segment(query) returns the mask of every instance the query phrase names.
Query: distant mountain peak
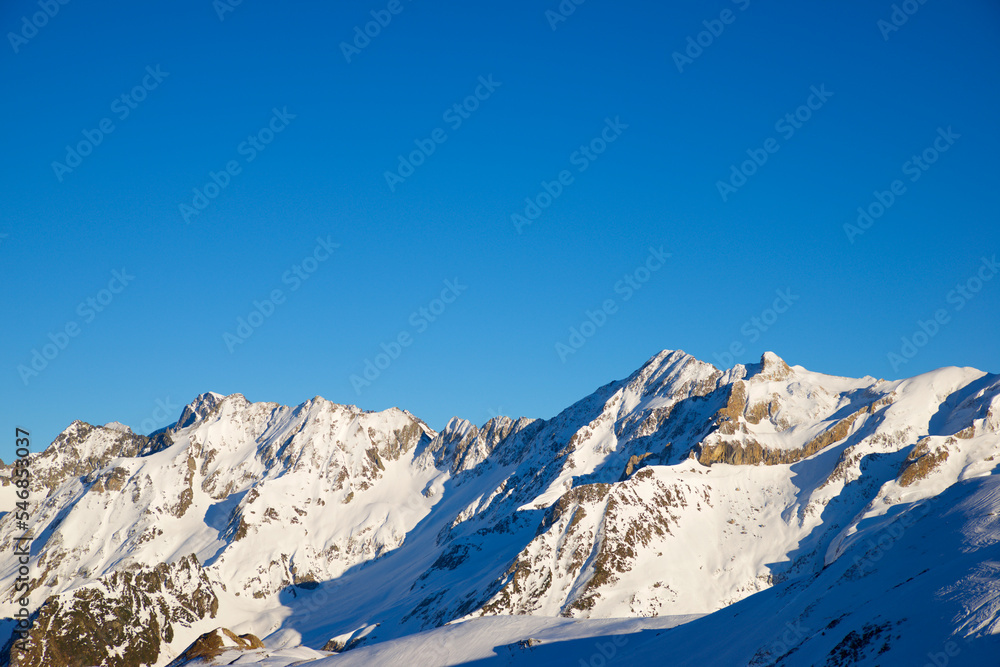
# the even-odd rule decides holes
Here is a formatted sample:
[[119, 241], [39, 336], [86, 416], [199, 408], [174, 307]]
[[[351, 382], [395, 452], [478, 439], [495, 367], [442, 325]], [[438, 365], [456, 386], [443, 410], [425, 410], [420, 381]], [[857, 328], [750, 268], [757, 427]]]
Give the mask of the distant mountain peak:
[[117, 421], [112, 421], [104, 424], [103, 428], [114, 430], [126, 433], [133, 433], [130, 427]]
[[186, 428], [197, 422], [202, 420], [218, 407], [221, 402], [228, 397], [218, 393], [209, 391], [199, 395], [187, 405], [186, 405], [174, 427], [176, 429]]
[[759, 364], [759, 371], [753, 376], [758, 379], [775, 381], [784, 379], [790, 376], [793, 372], [789, 366], [783, 359], [773, 352], [769, 351], [765, 351], [762, 355]]

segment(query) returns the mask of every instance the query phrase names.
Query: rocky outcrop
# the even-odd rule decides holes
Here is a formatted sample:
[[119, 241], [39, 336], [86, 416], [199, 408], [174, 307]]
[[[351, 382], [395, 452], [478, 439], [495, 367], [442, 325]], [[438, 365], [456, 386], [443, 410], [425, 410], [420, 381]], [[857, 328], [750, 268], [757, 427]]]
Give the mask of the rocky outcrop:
[[752, 377], [756, 380], [771, 381], [778, 381], [787, 379], [793, 372], [786, 362], [773, 352], [768, 351], [763, 353], [758, 367], [759, 371]]
[[[810, 456], [829, 446], [846, 438], [859, 418], [871, 414], [892, 403], [892, 396], [886, 396], [874, 401], [840, 420], [799, 448], [785, 449], [767, 448], [751, 438], [735, 441], [721, 440], [717, 442], [702, 444], [698, 453], [698, 461], [705, 465], [724, 463], [735, 465], [774, 465], [794, 463]], [[741, 381], [733, 384], [728, 404], [717, 413], [720, 434], [731, 435], [737, 433], [739, 428], [736, 418], [743, 415], [747, 408], [746, 396]]]
[[48, 598], [34, 616], [33, 625], [26, 640], [8, 644], [3, 653], [12, 667], [133, 667], [158, 661], [162, 645], [173, 640], [176, 626], [190, 626], [206, 617], [213, 618], [218, 610], [218, 599], [195, 556], [188, 556], [175, 563], [115, 573], [96, 582], [66, 593]]
[[175, 425], [175, 428], [180, 429], [191, 426], [200, 421], [203, 421], [216, 412], [220, 404], [226, 397], [220, 394], [213, 392], [207, 392], [200, 395], [183, 409], [182, 413]]
[[75, 421], [58, 436], [46, 450], [32, 456], [31, 463], [35, 484], [34, 488], [47, 496], [66, 481], [76, 477], [85, 477], [103, 468], [114, 458], [138, 456], [148, 445], [149, 439], [128, 430], [91, 425], [81, 421]]
[[[250, 633], [238, 635], [227, 628], [218, 628], [202, 635], [194, 642], [176, 659], [170, 663], [168, 667], [180, 667], [194, 663], [201, 664], [217, 664], [215, 660], [225, 653], [232, 651], [241, 653], [265, 648], [263, 642], [256, 636]], [[227, 660], [237, 659], [230, 656]]]
[[905, 487], [925, 478], [939, 466], [947, 460], [949, 456], [948, 445], [956, 443], [955, 437], [949, 437], [943, 444], [933, 448], [930, 447], [930, 438], [925, 438], [917, 444], [909, 454], [901, 469], [897, 480], [900, 485]]
[[[96, 426], [77, 420], [64, 430], [44, 451], [31, 454], [30, 458], [33, 477], [32, 493], [48, 497], [65, 482], [75, 478], [91, 478], [116, 458], [131, 458], [145, 456], [162, 450], [172, 444], [169, 431], [164, 430], [147, 437], [133, 432], [128, 427], [115, 422], [102, 426]], [[0, 464], [0, 485], [5, 486], [10, 483], [12, 466]]]
[[511, 444], [516, 440], [515, 436], [524, 433], [536, 420], [523, 418], [515, 420], [505, 416], [498, 416], [487, 421], [481, 428], [464, 419], [454, 418], [448, 423], [444, 430], [437, 435], [430, 444], [429, 449], [433, 452], [435, 465], [449, 469], [453, 474], [471, 470], [491, 456], [511, 462], [511, 454], [521, 453], [512, 449]]
[[634, 566], [640, 551], [667, 538], [680, 510], [709, 500], [708, 495], [700, 495], [685, 485], [670, 485], [657, 478], [652, 469], [646, 468], [636, 472], [624, 482], [613, 484], [598, 483], [575, 487], [566, 493], [546, 511], [533, 541], [524, 548], [492, 587], [488, 600], [481, 608], [480, 615], [535, 613], [546, 596], [565, 601], [561, 610], [562, 616], [589, 616], [598, 603]]

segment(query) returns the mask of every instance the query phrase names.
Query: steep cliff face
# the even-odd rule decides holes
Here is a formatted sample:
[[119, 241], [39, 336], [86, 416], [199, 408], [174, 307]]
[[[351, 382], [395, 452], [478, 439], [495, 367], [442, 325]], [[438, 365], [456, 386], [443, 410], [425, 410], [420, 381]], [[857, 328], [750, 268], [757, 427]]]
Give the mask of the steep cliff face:
[[[767, 352], [758, 364], [721, 371], [680, 351], [663, 351], [627, 378], [603, 386], [550, 420], [495, 418], [478, 427], [456, 417], [438, 434], [405, 410], [369, 412], [317, 398], [295, 407], [251, 402], [241, 395], [202, 394], [184, 409], [177, 423], [148, 437], [116, 424], [98, 427], [76, 422], [30, 462], [34, 472], [29, 601], [37, 619], [31, 660], [64, 660], [62, 628], [93, 637], [94, 647], [125, 640], [138, 664], [166, 665], [200, 636], [221, 627], [266, 638], [291, 633], [307, 646], [361, 647], [459, 619], [512, 613], [580, 618], [649, 617], [713, 612], [780, 583], [820, 572], [869, 532], [873, 519], [938, 493], [960, 479], [991, 474], [1000, 458], [1000, 378], [971, 369], [947, 368], [903, 381], [839, 378], [808, 371]], [[155, 591], [139, 574], [181, 564], [197, 574], [197, 586], [215, 605], [175, 600], [164, 586]], [[16, 607], [11, 588], [19, 565], [9, 556], [16, 531], [12, 515], [0, 515], [0, 600], [8, 617]], [[99, 603], [110, 618], [141, 618], [158, 629], [135, 637], [87, 624], [79, 609]]]

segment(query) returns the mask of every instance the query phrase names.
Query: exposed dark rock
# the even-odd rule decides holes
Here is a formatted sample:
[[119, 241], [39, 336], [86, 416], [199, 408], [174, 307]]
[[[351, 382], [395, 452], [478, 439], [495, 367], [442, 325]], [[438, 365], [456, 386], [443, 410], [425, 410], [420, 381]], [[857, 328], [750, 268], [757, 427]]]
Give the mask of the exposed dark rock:
[[214, 630], [203, 634], [194, 642], [176, 659], [167, 667], [181, 667], [197, 660], [211, 661], [230, 650], [248, 651], [265, 648], [263, 642], [255, 635], [248, 633], [239, 636], [227, 628], [218, 628]]
[[2, 656], [13, 667], [134, 667], [157, 662], [163, 643], [173, 641], [175, 625], [188, 626], [206, 617], [214, 618], [218, 610], [218, 600], [196, 558], [192, 554], [175, 563], [129, 571], [120, 571], [76, 590], [48, 598], [37, 612], [23, 649], [10, 643], [5, 648]]

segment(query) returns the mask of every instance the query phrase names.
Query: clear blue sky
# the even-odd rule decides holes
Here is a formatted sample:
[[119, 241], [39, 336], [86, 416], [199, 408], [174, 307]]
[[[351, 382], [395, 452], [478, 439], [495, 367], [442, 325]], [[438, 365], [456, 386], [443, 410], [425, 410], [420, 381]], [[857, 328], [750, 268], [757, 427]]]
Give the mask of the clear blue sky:
[[[71, 1], [47, 19], [36, 1], [16, 0], [0, 8], [3, 178], [0, 182], [0, 248], [4, 307], [0, 457], [11, 460], [15, 424], [31, 430], [40, 449], [74, 419], [163, 427], [200, 391], [241, 392], [252, 400], [296, 404], [317, 395], [369, 409], [403, 406], [439, 429], [455, 414], [481, 424], [494, 413], [548, 417], [602, 384], [627, 375], [660, 349], [681, 349], [718, 365], [735, 342], [738, 362], [754, 362], [765, 349], [819, 372], [901, 378], [949, 364], [1000, 372], [1000, 279], [981, 260], [998, 252], [1000, 6], [991, 1], [926, 2], [895, 31], [892, 2], [801, 2], [582, 3], [563, 22], [557, 1], [436, 4], [417, 1], [277, 4], [247, 0], [223, 13], [209, 0], [99, 5]], [[284, 299], [242, 343], [225, 337], [276, 289]], [[400, 333], [409, 343], [368, 386], [351, 382]], [[859, 235], [844, 230], [897, 180], [901, 195]], [[943, 323], [894, 368], [890, 357], [941, 309]], [[613, 311], [576, 350], [570, 333], [608, 300]], [[530, 224], [515, 224], [546, 181], [557, 195]], [[732, 191], [718, 185], [752, 155], [768, 158]], [[363, 48], [345, 49], [374, 13], [385, 22]], [[969, 299], [950, 293], [979, 274], [989, 277]], [[428, 146], [411, 173], [397, 158], [417, 150]], [[200, 201], [211, 172], [226, 186]], [[791, 290], [790, 305], [772, 313], [777, 290]], [[23, 372], [49, 343], [38, 375]], [[433, 302], [457, 278], [451, 303]], [[934, 164], [905, 164], [928, 149]], [[651, 259], [649, 248], [662, 248], [669, 258]], [[633, 291], [623, 277], [647, 281]], [[317, 237], [339, 246], [329, 254]], [[419, 308], [438, 311], [432, 323]]]

